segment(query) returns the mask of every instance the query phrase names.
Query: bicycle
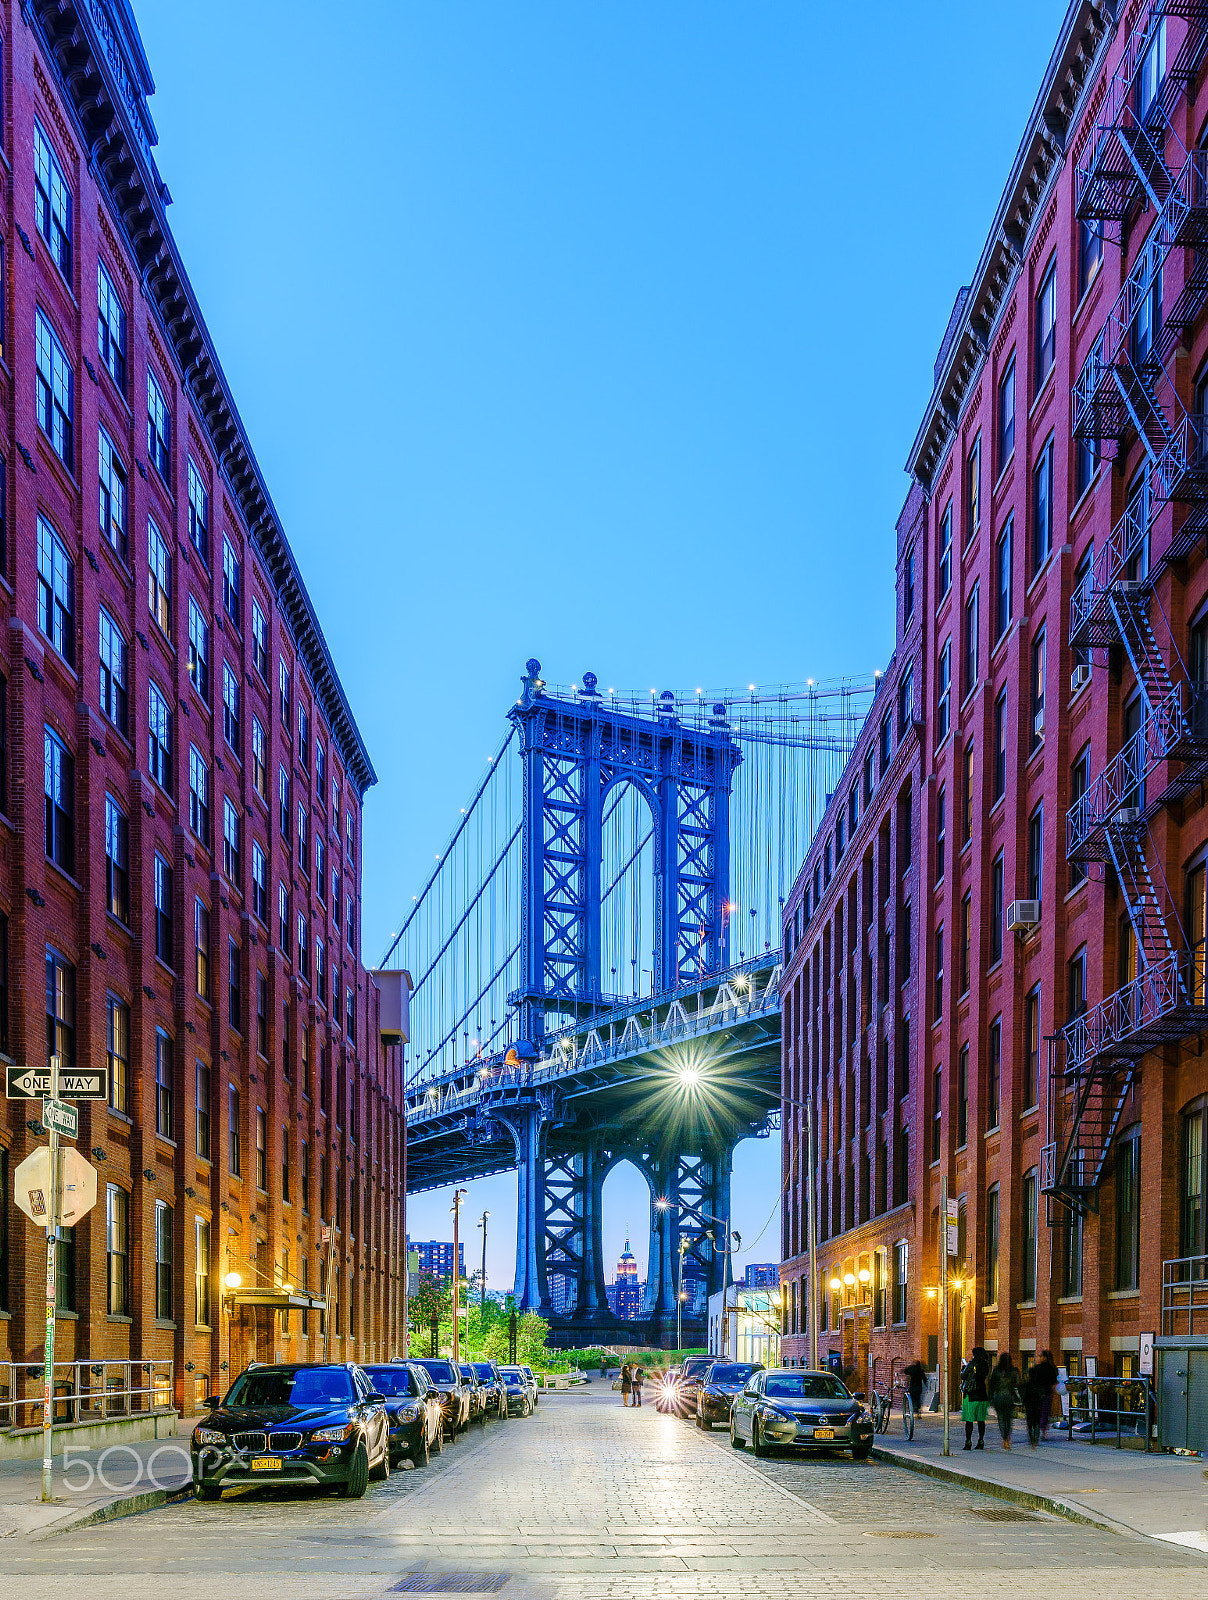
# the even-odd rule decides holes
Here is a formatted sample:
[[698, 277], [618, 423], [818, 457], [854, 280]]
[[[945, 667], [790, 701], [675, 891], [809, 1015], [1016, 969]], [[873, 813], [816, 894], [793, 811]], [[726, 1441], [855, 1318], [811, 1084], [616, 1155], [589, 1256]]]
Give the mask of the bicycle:
[[870, 1409], [873, 1413], [875, 1431], [884, 1434], [888, 1431], [892, 1415], [895, 1395], [901, 1394], [901, 1401], [903, 1430], [908, 1441], [913, 1439], [915, 1423], [915, 1409], [908, 1389], [899, 1381], [883, 1389], [875, 1390]]

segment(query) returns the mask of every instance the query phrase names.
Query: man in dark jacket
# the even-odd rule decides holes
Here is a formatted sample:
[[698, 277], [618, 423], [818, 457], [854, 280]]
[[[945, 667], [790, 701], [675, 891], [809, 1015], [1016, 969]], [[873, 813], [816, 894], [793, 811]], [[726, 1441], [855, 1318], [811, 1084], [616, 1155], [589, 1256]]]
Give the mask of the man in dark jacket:
[[1049, 1401], [1058, 1380], [1058, 1371], [1047, 1350], [1039, 1361], [1033, 1363], [1025, 1378], [1023, 1397], [1026, 1422], [1030, 1447], [1035, 1449], [1039, 1445], [1046, 1402]]
[[925, 1367], [921, 1360], [917, 1359], [904, 1368], [904, 1376], [908, 1392], [916, 1415], [921, 1411], [923, 1392], [927, 1374]]

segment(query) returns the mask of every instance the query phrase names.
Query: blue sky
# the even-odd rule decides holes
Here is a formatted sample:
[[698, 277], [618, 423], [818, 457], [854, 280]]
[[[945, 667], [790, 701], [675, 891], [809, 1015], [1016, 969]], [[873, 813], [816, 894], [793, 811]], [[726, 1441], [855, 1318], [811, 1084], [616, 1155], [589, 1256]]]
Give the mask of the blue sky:
[[[783, 3], [413, 0], [207, 0], [204, 28], [179, 0], [134, 0], [158, 92], [152, 102], [175, 234], [380, 777], [365, 813], [364, 950], [376, 961], [499, 736], [526, 657], [537, 654], [555, 682], [595, 669], [605, 683], [686, 688], [866, 673], [892, 649], [893, 526], [907, 488], [903, 471], [953, 298], [977, 260], [1062, 16], [1056, 0], [973, 17], [967, 3], [828, 7]], [[734, 1223], [752, 1240], [777, 1206], [776, 1149], [748, 1143], [737, 1156]], [[469, 1213], [491, 1208], [490, 1281], [511, 1283], [515, 1178], [472, 1185]], [[645, 1187], [622, 1170], [605, 1195], [605, 1261], [616, 1260], [628, 1228], [645, 1271]], [[414, 1236], [448, 1236], [447, 1197], [416, 1197], [409, 1218]], [[779, 1255], [775, 1220], [751, 1259]]]

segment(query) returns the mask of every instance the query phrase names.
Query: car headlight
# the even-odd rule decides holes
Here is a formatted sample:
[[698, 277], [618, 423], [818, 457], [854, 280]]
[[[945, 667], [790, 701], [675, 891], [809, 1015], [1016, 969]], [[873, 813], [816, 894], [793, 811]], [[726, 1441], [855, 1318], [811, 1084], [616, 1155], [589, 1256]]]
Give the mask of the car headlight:
[[339, 1426], [332, 1426], [315, 1430], [311, 1435], [312, 1442], [337, 1442], [345, 1440], [351, 1436], [354, 1430], [352, 1422]]
[[777, 1421], [792, 1422], [795, 1420], [787, 1413], [769, 1405], [762, 1406], [762, 1415], [765, 1421]]
[[408, 1422], [413, 1422], [419, 1417], [420, 1413], [419, 1408], [415, 1406], [408, 1406], [400, 1410], [399, 1415], [401, 1420]]
[[200, 1426], [194, 1430], [193, 1441], [197, 1445], [220, 1445], [227, 1442], [226, 1435], [217, 1430]]

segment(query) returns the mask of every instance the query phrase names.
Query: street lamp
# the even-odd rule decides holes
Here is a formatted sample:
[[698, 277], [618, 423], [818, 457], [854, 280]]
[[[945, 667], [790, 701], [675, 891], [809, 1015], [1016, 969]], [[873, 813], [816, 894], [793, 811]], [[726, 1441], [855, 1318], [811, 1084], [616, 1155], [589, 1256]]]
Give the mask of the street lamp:
[[459, 1365], [460, 1359], [459, 1324], [459, 1218], [460, 1206], [468, 1192], [463, 1188], [457, 1188], [454, 1192], [453, 1204], [450, 1208], [453, 1215], [452, 1312], [453, 1360], [455, 1366]]
[[231, 1270], [226, 1273], [223, 1280], [224, 1286], [227, 1292], [224, 1298], [224, 1308], [226, 1312], [228, 1321], [228, 1369], [229, 1371], [232, 1357], [232, 1329], [234, 1306], [234, 1292], [242, 1285], [242, 1278], [238, 1272]]
[[485, 1209], [477, 1225], [482, 1229], [482, 1259], [480, 1323], [480, 1335], [485, 1341], [485, 1310], [486, 1276], [487, 1224], [490, 1214], [489, 1210]]

